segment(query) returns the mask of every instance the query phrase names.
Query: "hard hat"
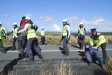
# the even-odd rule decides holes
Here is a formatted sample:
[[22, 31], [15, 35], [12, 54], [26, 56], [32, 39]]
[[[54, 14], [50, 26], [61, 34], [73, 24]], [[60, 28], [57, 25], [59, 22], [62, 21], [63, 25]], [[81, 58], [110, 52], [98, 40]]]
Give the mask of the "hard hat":
[[1, 22], [0, 22], [1, 25], [3, 23]]
[[83, 22], [80, 22], [80, 25], [83, 25]]
[[67, 19], [63, 19], [63, 22], [67, 22]]
[[25, 19], [29, 20], [32, 19], [28, 16], [27, 15]]
[[44, 29], [44, 27], [41, 28]]
[[15, 23], [14, 21], [13, 25], [17, 25], [16, 21]]

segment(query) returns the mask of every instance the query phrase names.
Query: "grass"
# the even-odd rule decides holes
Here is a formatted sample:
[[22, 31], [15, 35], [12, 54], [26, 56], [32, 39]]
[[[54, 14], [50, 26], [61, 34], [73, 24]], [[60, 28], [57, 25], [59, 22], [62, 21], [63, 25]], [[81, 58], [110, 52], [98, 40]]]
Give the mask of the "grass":
[[111, 56], [105, 66], [105, 69], [108, 74], [108, 75], [112, 75], [112, 59]]
[[[73, 75], [73, 70], [70, 64], [66, 64], [63, 60], [61, 63], [62, 64], [57, 64], [55, 68], [53, 69], [43, 69], [40, 71], [40, 75]], [[77, 75], [77, 74], [78, 73], [74, 74]]]
[[[57, 33], [58, 34], [54, 33], [56, 34], [46, 34], [46, 40], [48, 44], [62, 44], [63, 42], [61, 39], [61, 34]], [[69, 42], [71, 44], [77, 44], [77, 37], [71, 36]], [[111, 43], [112, 45], [112, 36], [110, 35], [105, 35], [105, 36], [107, 43]], [[8, 37], [6, 40], [6, 44], [9, 45], [13, 44], [12, 43], [12, 37]], [[87, 35], [85, 38], [85, 42], [89, 42], [89, 37]], [[39, 40], [40, 42], [40, 38], [39, 36]]]

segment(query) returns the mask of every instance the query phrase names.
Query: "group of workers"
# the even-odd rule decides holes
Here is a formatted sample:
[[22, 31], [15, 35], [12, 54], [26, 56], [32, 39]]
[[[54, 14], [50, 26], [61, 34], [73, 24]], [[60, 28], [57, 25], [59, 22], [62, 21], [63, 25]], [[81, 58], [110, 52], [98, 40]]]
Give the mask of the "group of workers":
[[[94, 29], [93, 27], [93, 29], [91, 29], [91, 33], [90, 40], [89, 42], [85, 43], [85, 56], [88, 61], [88, 64], [92, 64], [93, 61], [91, 60], [94, 59], [93, 56], [94, 55], [98, 61], [100, 66], [103, 67], [103, 64], [108, 61], [107, 60], [106, 43], [106, 40], [104, 36], [105, 35], [101, 35], [103, 34], [97, 32], [95, 27]], [[67, 44], [70, 38], [70, 27], [69, 22], [68, 24], [66, 19], [64, 19], [63, 22], [63, 29], [62, 33], [63, 47], [65, 51], [65, 55], [68, 56], [69, 54], [69, 50]], [[78, 35], [78, 41], [79, 47], [82, 51], [84, 45], [84, 41], [86, 33], [86, 29], [84, 27], [82, 21], [79, 26], [78, 32], [77, 37]], [[101, 56], [99, 52], [99, 48], [100, 46], [102, 50], [102, 54], [103, 58]]]
[[[33, 61], [34, 59], [35, 52], [37, 55], [38, 53], [39, 58], [43, 59], [43, 56], [41, 52], [41, 48], [39, 46], [38, 37], [36, 35], [38, 34], [37, 30], [38, 28], [33, 22], [29, 16], [23, 16], [21, 22], [20, 21], [20, 26], [19, 28], [16, 22], [13, 23], [13, 31], [10, 33], [13, 33], [12, 48], [12, 50], [15, 50], [16, 48], [15, 44], [17, 40], [19, 53], [19, 58], [21, 59], [25, 57], [24, 55], [24, 51], [25, 52], [27, 53], [25, 55], [28, 56], [30, 61]], [[98, 60], [100, 65], [102, 66], [103, 64], [103, 62], [107, 61], [106, 45], [106, 41], [104, 36], [100, 33], [97, 32], [95, 28], [91, 29], [90, 43], [89, 41], [89, 43], [85, 43], [85, 55], [87, 59], [89, 64], [93, 63], [92, 62], [92, 55], [95, 55]], [[65, 51], [64, 56], [69, 56], [69, 49], [67, 45], [70, 39], [70, 25], [67, 20], [68, 19], [64, 19], [63, 22], [62, 38], [63, 44], [63, 48]], [[84, 41], [86, 34], [86, 29], [84, 27], [83, 23], [81, 22], [79, 26], [78, 33], [78, 41], [79, 47], [82, 51], [84, 45]], [[1, 21], [0, 23], [0, 50], [3, 52], [5, 52], [5, 43], [6, 35], [8, 34], [5, 28], [3, 27]], [[41, 39], [40, 44], [47, 44], [46, 41], [44, 27], [42, 27], [42, 29], [40, 33], [41, 33]], [[103, 48], [102, 49], [102, 52], [103, 60], [99, 53], [99, 47]]]

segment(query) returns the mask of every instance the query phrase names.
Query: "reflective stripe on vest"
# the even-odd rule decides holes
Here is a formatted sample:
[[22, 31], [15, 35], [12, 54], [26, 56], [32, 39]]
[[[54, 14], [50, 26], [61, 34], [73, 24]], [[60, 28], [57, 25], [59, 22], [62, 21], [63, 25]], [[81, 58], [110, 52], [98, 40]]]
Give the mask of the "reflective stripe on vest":
[[67, 36], [67, 27], [65, 25], [63, 28], [62, 34], [63, 36]]
[[78, 32], [80, 33], [78, 34], [84, 35], [84, 28], [79, 28]]
[[32, 38], [36, 38], [36, 33], [34, 29], [31, 29], [31, 23], [29, 29], [28, 27], [27, 35], [27, 39]]
[[18, 28], [14, 28], [16, 29], [13, 29], [13, 38], [15, 37], [19, 37], [17, 36]]

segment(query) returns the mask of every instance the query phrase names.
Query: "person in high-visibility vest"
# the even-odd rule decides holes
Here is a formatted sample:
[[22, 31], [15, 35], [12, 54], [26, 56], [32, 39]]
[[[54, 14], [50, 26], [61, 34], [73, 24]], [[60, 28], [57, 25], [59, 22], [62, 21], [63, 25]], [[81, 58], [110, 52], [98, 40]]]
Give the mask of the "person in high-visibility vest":
[[105, 63], [107, 61], [107, 57], [106, 46], [106, 40], [104, 36], [104, 35], [101, 34], [96, 31], [96, 28], [95, 28], [91, 29], [92, 36], [91, 34], [90, 38], [90, 43], [93, 47], [94, 45], [94, 49], [95, 47], [96, 49], [100, 47], [101, 47], [102, 51], [103, 59]]
[[3, 27], [1, 21], [0, 24], [0, 50], [1, 52], [6, 53], [5, 46], [6, 48], [6, 37], [7, 33], [6, 28]]
[[12, 50], [16, 50], [16, 48], [15, 44], [18, 38], [18, 27], [16, 22], [14, 22], [13, 25], [13, 33], [12, 31], [13, 35], [12, 46]]
[[63, 24], [62, 37], [63, 43], [63, 47], [65, 51], [64, 56], [69, 56], [69, 50], [67, 44], [70, 38], [70, 30], [68, 30], [67, 25], [67, 20], [65, 19], [63, 20]]
[[48, 44], [46, 42], [45, 31], [43, 26], [42, 29], [40, 33], [41, 35], [41, 39], [40, 43], [43, 44]]
[[[34, 61], [33, 49], [34, 49], [37, 54], [38, 54], [39, 58], [41, 58], [42, 60], [43, 56], [41, 52], [40, 48], [39, 48], [37, 43], [39, 42], [37, 42], [36, 33], [34, 27], [35, 26], [31, 23], [30, 22], [31, 18], [28, 16], [26, 16], [25, 20], [26, 18], [26, 22], [27, 21], [25, 26], [24, 29], [21, 30], [17, 33], [20, 33], [26, 31], [27, 31], [27, 42], [26, 53], [27, 53], [29, 57], [29, 61], [32, 61], [30, 62]], [[35, 45], [36, 43], [36, 47]], [[33, 48], [32, 48], [32, 47], [33, 47]]]
[[84, 27], [82, 21], [79, 26], [78, 33], [78, 40], [79, 48], [82, 49], [83, 49], [83, 45], [85, 37], [86, 31], [86, 29]]

